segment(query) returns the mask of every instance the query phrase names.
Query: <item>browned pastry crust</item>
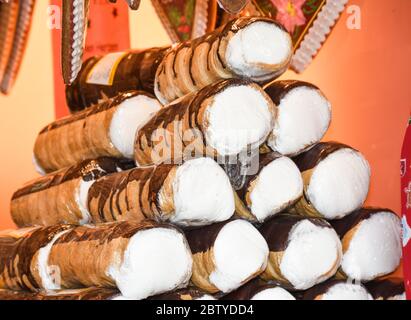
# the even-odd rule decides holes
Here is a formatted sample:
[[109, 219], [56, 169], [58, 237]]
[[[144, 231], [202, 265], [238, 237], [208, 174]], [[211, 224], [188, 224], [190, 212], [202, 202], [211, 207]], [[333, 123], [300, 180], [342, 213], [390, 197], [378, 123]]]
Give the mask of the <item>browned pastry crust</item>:
[[[16, 291], [4, 289], [0, 289], [0, 300], [83, 300], [81, 301], [98, 300], [103, 301], [105, 300], [122, 299], [121, 293], [117, 290], [112, 288], [90, 287], [91, 288], [73, 289], [68, 290], [46, 291], [33, 292], [25, 291]], [[203, 298], [203, 297], [208, 294], [194, 287], [190, 287], [154, 296], [148, 298], [148, 300], [178, 300], [185, 301]]]
[[117, 257], [123, 257], [125, 250], [130, 238], [135, 234], [141, 230], [154, 228], [156, 223], [150, 222], [123, 222], [118, 224], [111, 224], [101, 225], [97, 227], [81, 226], [71, 229], [60, 237], [53, 245], [50, 252], [49, 261], [49, 265], [58, 266], [60, 274], [62, 288], [72, 288], [97, 286], [113, 288], [116, 286], [113, 280], [107, 273], [108, 268], [114, 263], [121, 263], [121, 261], [116, 261]]
[[89, 288], [67, 290], [51, 291], [46, 292], [44, 291], [38, 292], [14, 291], [10, 290], [0, 289], [0, 300], [67, 300], [111, 300], [119, 296], [120, 294], [117, 290], [110, 288], [100, 288], [95, 287]]
[[36, 159], [40, 167], [46, 172], [50, 172], [73, 165], [81, 161], [105, 156], [117, 158], [122, 158], [123, 156], [114, 146], [110, 138], [110, 124], [114, 113], [119, 105], [126, 100], [137, 95], [149, 95], [143, 92], [137, 91], [128, 92], [94, 106], [75, 115], [60, 119], [51, 123], [40, 132], [35, 142], [34, 153]]
[[[183, 42], [170, 49], [161, 62], [157, 70], [155, 82], [155, 92], [158, 99], [164, 103], [170, 102], [191, 92], [195, 92], [204, 87], [219, 80], [238, 76], [230, 67], [226, 60], [225, 54], [228, 42], [234, 35], [238, 31], [257, 21], [262, 21], [273, 24], [282, 29], [284, 29], [270, 18], [243, 17], [231, 21], [225, 25], [206, 35], [191, 41]], [[291, 51], [290, 58], [280, 65], [261, 65], [261, 69], [267, 69], [267, 75], [260, 78], [253, 78], [254, 81], [267, 82], [277, 77], [286, 71], [291, 58]]]
[[[151, 93], [155, 93], [158, 99], [164, 104], [168, 103], [182, 96], [199, 90], [219, 80], [236, 77], [245, 77], [235, 73], [228, 64], [225, 57], [228, 41], [240, 30], [255, 22], [264, 22], [276, 25], [280, 29], [285, 30], [273, 20], [268, 18], [242, 17], [229, 22], [218, 29], [194, 40], [182, 42], [170, 48], [153, 48], [138, 52], [127, 52], [119, 56], [117, 61], [110, 68], [111, 77], [109, 83], [102, 84], [90, 79], [90, 75], [102, 68], [108, 68], [99, 64], [106, 57], [94, 57], [86, 60], [76, 81], [66, 88], [67, 103], [73, 112], [81, 110], [97, 102], [102, 98], [111, 97], [128, 90], [144, 90]], [[264, 76], [253, 78], [253, 80], [261, 82], [268, 82], [285, 72], [291, 59], [291, 49], [290, 54], [284, 62], [277, 65], [270, 65], [262, 64], [257, 67], [266, 71]]]
[[58, 272], [57, 286], [66, 289], [76, 289], [84, 287], [99, 287], [116, 288], [115, 280], [106, 272], [111, 267], [120, 267], [125, 251], [131, 237], [141, 231], [160, 227], [167, 228], [174, 228], [166, 224], [161, 224], [147, 220], [142, 222], [132, 221], [94, 226], [84, 226], [58, 225], [46, 227], [40, 227], [0, 233], [0, 289], [39, 291], [37, 289], [51, 289], [44, 286], [44, 279], [39, 268], [39, 261], [40, 249], [48, 245], [50, 246], [50, 251], [46, 262], [48, 266], [53, 266], [53, 270], [47, 270], [48, 273], [54, 271]]
[[127, 169], [134, 164], [127, 161], [104, 157], [94, 160], [87, 160], [73, 166], [36, 179], [28, 183], [14, 193], [11, 202], [11, 213], [13, 220], [18, 227], [22, 227], [36, 225], [50, 225], [62, 223], [75, 224], [80, 224], [85, 223], [84, 216], [79, 200], [79, 189], [82, 182], [91, 182], [109, 173], [116, 172], [121, 169]]
[[176, 171], [176, 166], [172, 165], [162, 165], [155, 167], [149, 167], [137, 168], [122, 172], [112, 174], [104, 177], [98, 180], [91, 186], [88, 196], [88, 206], [92, 221], [97, 223], [114, 221], [135, 220], [140, 221], [148, 218], [161, 220], [165, 220], [167, 216], [172, 214], [174, 209], [172, 193], [172, 179]]
[[[191, 157], [194, 155], [200, 155], [214, 157], [218, 156], [217, 151], [206, 143], [204, 134], [207, 127], [207, 116], [205, 112], [210, 104], [213, 100], [214, 96], [231, 86], [246, 85], [254, 88], [265, 95], [259, 86], [248, 80], [240, 79], [227, 79], [205, 87], [198, 92], [187, 95], [162, 109], [140, 129], [136, 137], [134, 157], [136, 161], [139, 165], [149, 165], [161, 163], [168, 161], [172, 163], [179, 163], [182, 159]], [[267, 96], [266, 100], [274, 119], [275, 115], [275, 107], [271, 100]]]
[[35, 291], [40, 288], [42, 284], [37, 264], [38, 253], [40, 249], [48, 244], [58, 234], [71, 228], [69, 225], [54, 225], [56, 226], [30, 228], [7, 232], [0, 233], [0, 288], [14, 290], [26, 290]]
[[132, 51], [124, 54], [117, 63], [114, 70], [112, 70], [113, 74], [112, 80], [110, 85], [105, 85], [93, 83], [89, 80], [90, 74], [100, 68], [99, 62], [105, 57], [91, 57], [84, 62], [81, 70], [76, 80], [70, 85], [66, 87], [66, 98], [68, 106], [72, 112], [76, 112], [97, 103], [103, 99], [111, 98], [117, 96], [119, 93], [131, 90], [142, 90], [154, 95], [154, 79], [157, 68], [169, 47], [164, 47], [160, 48], [153, 48], [142, 51]]

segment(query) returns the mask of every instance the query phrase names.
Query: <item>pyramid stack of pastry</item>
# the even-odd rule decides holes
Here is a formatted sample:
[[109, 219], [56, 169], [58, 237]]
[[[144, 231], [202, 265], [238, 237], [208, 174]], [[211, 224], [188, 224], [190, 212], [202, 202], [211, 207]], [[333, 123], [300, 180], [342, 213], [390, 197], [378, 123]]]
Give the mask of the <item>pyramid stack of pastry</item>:
[[363, 208], [370, 184], [370, 167], [362, 154], [349, 146], [335, 142], [320, 142], [329, 127], [331, 119], [331, 104], [317, 86], [301, 81], [275, 81], [288, 67], [292, 52], [290, 36], [275, 22], [266, 18], [240, 18], [204, 37], [168, 48], [158, 48], [94, 58], [85, 63], [77, 81], [67, 89], [67, 98], [73, 110], [87, 109], [49, 124], [38, 135], [34, 149], [34, 163], [43, 176], [35, 179], [16, 191], [11, 201], [11, 214], [19, 229], [0, 233], [0, 298], [37, 300], [58, 299], [269, 299], [386, 299], [403, 297], [403, 288], [400, 281], [380, 279], [396, 270], [401, 259], [400, 220], [392, 210], [377, 208]]

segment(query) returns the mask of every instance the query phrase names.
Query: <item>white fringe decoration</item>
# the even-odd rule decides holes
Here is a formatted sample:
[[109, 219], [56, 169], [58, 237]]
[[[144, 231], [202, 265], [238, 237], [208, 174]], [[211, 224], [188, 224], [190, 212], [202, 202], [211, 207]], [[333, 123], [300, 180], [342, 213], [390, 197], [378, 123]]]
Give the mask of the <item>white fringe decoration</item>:
[[314, 57], [317, 53], [339, 17], [348, 1], [349, 0], [328, 0], [318, 15], [314, 23], [305, 36], [298, 49], [293, 56], [291, 64], [292, 69], [299, 73], [303, 72], [312, 61]]

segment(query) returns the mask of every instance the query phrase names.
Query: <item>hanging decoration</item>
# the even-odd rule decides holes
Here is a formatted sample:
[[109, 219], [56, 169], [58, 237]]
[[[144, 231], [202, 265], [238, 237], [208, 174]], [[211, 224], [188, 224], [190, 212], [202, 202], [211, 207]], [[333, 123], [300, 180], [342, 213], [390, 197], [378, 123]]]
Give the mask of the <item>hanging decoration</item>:
[[152, 3], [158, 15], [172, 42], [180, 42], [199, 37], [212, 30], [215, 28], [217, 7], [216, 0], [152, 0]]
[[[267, 16], [272, 18], [283, 25], [292, 36], [294, 47], [294, 56], [290, 67], [297, 72], [303, 72], [318, 52], [341, 14], [348, 0], [236, 0], [232, 1], [224, 0], [152, 0], [152, 4], [172, 41], [177, 42], [199, 37], [239, 15], [254, 16]], [[35, 0], [0, 0], [0, 91], [5, 94], [10, 91], [18, 72], [24, 52], [30, 27]], [[88, 19], [89, 0], [63, 0], [62, 35], [62, 73], [65, 84], [70, 84], [75, 80], [82, 65], [83, 55]], [[138, 9], [141, 0], [125, 0], [131, 9]], [[117, 0], [108, 0], [114, 4]]]
[[0, 91], [4, 94], [8, 94], [12, 88], [17, 77], [24, 54], [29, 32], [30, 30], [35, 0], [12, 0], [4, 1], [0, 1]]
[[76, 78], [81, 67], [87, 27], [89, 4], [89, 0], [78, 0], [74, 1], [70, 0], [63, 0], [62, 9], [63, 7], [62, 26], [62, 40], [61, 44], [62, 48], [62, 71], [65, 84], [71, 84]]
[[297, 72], [303, 72], [311, 62], [322, 46], [341, 14], [348, 0], [253, 0], [253, 2], [259, 12], [264, 15], [273, 18], [283, 25], [292, 36], [294, 45], [294, 56], [290, 67]]
[[[116, 4], [108, 1], [90, 1], [90, 5], [87, 26], [87, 34], [82, 61], [84, 61], [91, 56], [99, 56], [114, 52], [124, 51], [130, 49], [128, 6], [125, 1], [118, 1]], [[62, 49], [61, 45], [62, 39], [62, 33], [61, 29], [55, 28], [51, 30], [53, 43], [54, 95], [55, 116], [58, 118], [68, 115], [69, 109], [66, 103], [65, 86], [61, 75], [62, 65]], [[51, 0], [50, 5], [61, 7], [62, 0]]]
[[[0, 93], [7, 94], [10, 92], [18, 74], [25, 50], [31, 25], [35, 0], [0, 0]], [[65, 84], [71, 84], [76, 78], [78, 73], [81, 68], [87, 27], [88, 19], [88, 10], [90, 0], [62, 0], [62, 39], [61, 44], [62, 48], [61, 53], [63, 79]], [[140, 0], [126, 0], [131, 9], [138, 9]], [[115, 0], [110, 0], [110, 2], [115, 2]]]
[[[89, 6], [90, 0], [78, 0], [74, 1], [70, 0], [63, 0], [63, 6], [62, 45], [62, 68], [64, 83], [68, 85], [74, 82], [82, 66], [83, 55], [87, 30], [87, 26], [89, 19]], [[130, 0], [126, 0], [131, 9], [136, 9], [139, 7], [140, 1]], [[110, 0], [110, 2], [115, 3], [116, 1]]]
[[344, 9], [348, 0], [251, 0], [244, 8], [241, 12], [237, 14], [219, 9], [217, 23], [217, 27], [223, 25], [228, 21], [239, 16], [266, 16], [274, 19], [285, 27], [292, 37], [294, 46], [294, 56], [292, 60], [291, 67], [294, 71], [300, 73], [304, 71], [312, 61], [321, 48]]

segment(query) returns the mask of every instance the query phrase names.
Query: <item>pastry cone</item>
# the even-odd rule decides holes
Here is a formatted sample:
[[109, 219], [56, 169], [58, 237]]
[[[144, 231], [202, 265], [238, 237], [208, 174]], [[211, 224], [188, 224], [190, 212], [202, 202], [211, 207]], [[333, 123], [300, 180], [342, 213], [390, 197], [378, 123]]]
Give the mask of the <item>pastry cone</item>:
[[266, 282], [258, 278], [257, 278], [250, 281], [241, 287], [234, 291], [223, 297], [222, 300], [296, 300], [295, 297], [286, 290], [280, 287], [275, 284]]
[[87, 199], [88, 191], [92, 183], [97, 179], [109, 173], [115, 172], [133, 167], [133, 162], [109, 158], [100, 158], [96, 160], [87, 160], [73, 166], [34, 180], [28, 183], [23, 187], [15, 192], [11, 201], [11, 213], [13, 220], [18, 227], [22, 227], [36, 225], [50, 225], [62, 223], [73, 224], [84, 224], [92, 221], [87, 209]]
[[236, 204], [236, 211], [237, 215], [252, 221], [262, 222], [292, 205], [302, 196], [303, 190], [303, 183], [300, 172], [294, 162], [290, 159], [275, 153], [260, 154], [256, 159], [251, 159], [251, 168], [254, 161], [257, 163], [256, 174], [247, 173], [244, 177], [243, 187], [237, 191]]
[[240, 154], [246, 152], [250, 149], [256, 149], [262, 144], [272, 128], [276, 113], [275, 106], [263, 90], [257, 85], [247, 80], [235, 79], [229, 79], [207, 86], [198, 92], [186, 96], [163, 108], [137, 132], [135, 147], [135, 161], [140, 165], [151, 165], [165, 162], [170, 163], [179, 162], [182, 158], [207, 155], [213, 157], [219, 156], [224, 157], [236, 157]]
[[45, 291], [36, 292], [16, 291], [0, 289], [0, 300], [68, 300], [116, 300], [121, 298], [121, 294], [115, 289], [109, 288], [99, 288], [95, 287], [93, 288], [76, 289], [68, 290], [62, 290], [45, 292]]
[[364, 286], [360, 283], [352, 283], [342, 280], [337, 280], [333, 279], [325, 282], [321, 284], [317, 285], [310, 289], [306, 291], [303, 295], [303, 300], [374, 300], [370, 294]]
[[332, 277], [336, 272], [340, 264], [342, 255], [341, 244], [338, 236], [332, 228], [326, 221], [316, 218], [303, 218], [298, 216], [286, 215], [282, 215], [264, 223], [260, 229], [261, 233], [267, 242], [270, 250], [269, 256], [268, 265], [261, 277], [267, 281], [273, 281], [285, 288], [292, 290], [305, 290]]
[[132, 159], [135, 135], [138, 130], [160, 107], [159, 102], [146, 93], [140, 92], [125, 93], [82, 112], [56, 121], [50, 124], [42, 130], [36, 140], [34, 150], [35, 161], [46, 173], [70, 166], [87, 159], [93, 159], [104, 156]]
[[112, 53], [102, 57], [91, 57], [84, 62], [81, 70], [76, 80], [70, 85], [66, 87], [66, 96], [67, 104], [72, 112], [76, 112], [97, 103], [103, 99], [116, 97], [119, 93], [131, 90], [142, 90], [154, 95], [154, 80], [156, 71], [160, 62], [168, 48], [153, 48], [144, 51], [123, 53]]
[[155, 81], [155, 94], [162, 103], [166, 104], [184, 95], [200, 89], [221, 79], [236, 77], [247, 78], [260, 82], [270, 81], [279, 76], [287, 70], [292, 54], [292, 43], [291, 38], [285, 30], [273, 20], [268, 18], [248, 17], [242, 17], [232, 21], [210, 33], [191, 41], [183, 42], [169, 50], [157, 69]]
[[191, 281], [195, 286], [209, 293], [227, 293], [236, 289], [258, 275], [265, 269], [267, 262], [268, 248], [266, 243], [261, 235], [255, 227], [247, 221], [241, 220], [233, 220], [225, 222], [219, 223], [198, 229], [191, 230], [186, 232], [187, 239], [193, 254], [193, 273]]
[[267, 18], [254, 18], [244, 17], [231, 21], [226, 25], [204, 36], [191, 41], [183, 42], [171, 48], [154, 48], [139, 52], [119, 53], [110, 54], [101, 58], [91, 58], [85, 62], [76, 81], [66, 89], [67, 101], [71, 111], [77, 111], [89, 106], [104, 97], [111, 97], [128, 90], [144, 90], [155, 94], [164, 105], [182, 96], [199, 90], [219, 80], [234, 77], [247, 78], [263, 82], [272, 80], [287, 70], [292, 54], [292, 45], [290, 36], [283, 28], [271, 19]]
[[[35, 2], [35, 0], [20, 0], [20, 5], [19, 6], [15, 32], [13, 41], [13, 45], [8, 58], [7, 66], [4, 72], [3, 79], [1, 76], [1, 70], [0, 73], [0, 78], [1, 82], [0, 87], [0, 91], [5, 94], [8, 94], [13, 86], [20, 68], [26, 47], [32, 19]], [[11, 3], [10, 6], [14, 6]]]
[[370, 181], [370, 170], [368, 162], [361, 153], [346, 145], [334, 142], [327, 142], [318, 144], [309, 150], [293, 159], [302, 173], [304, 184], [304, 195], [289, 212], [296, 213], [306, 216], [319, 217], [331, 220], [341, 218], [360, 208], [366, 199], [368, 193]]
[[390, 278], [388, 279], [375, 280], [367, 283], [366, 286], [369, 291], [375, 300], [406, 300], [406, 296], [404, 283], [404, 279], [398, 278]]
[[193, 287], [188, 287], [190, 288], [180, 289], [175, 291], [162, 294], [151, 297], [150, 300], [179, 300], [183, 301], [192, 300], [217, 300], [212, 295], [208, 294], [203, 291]]
[[3, 79], [7, 68], [8, 60], [12, 51], [14, 39], [15, 35], [19, 12], [20, 2], [19, 0], [13, 0], [8, 3], [2, 3], [0, 6], [0, 85]]
[[331, 104], [320, 90], [315, 86], [306, 82], [291, 80], [273, 82], [265, 86], [264, 89], [278, 107], [278, 115], [272, 133], [269, 137], [267, 143], [271, 149], [284, 155], [293, 156], [299, 154], [308, 149], [321, 140], [325, 134], [331, 122]]
[[41, 271], [39, 264], [39, 258], [47, 249], [48, 244], [57, 236], [68, 230], [71, 227], [67, 225], [56, 225], [47, 227], [37, 227], [22, 229], [15, 231], [6, 231], [0, 232], [0, 288], [14, 290], [27, 290], [34, 291], [42, 287]]
[[182, 233], [170, 225], [155, 223], [151, 221], [142, 222], [126, 222], [93, 226], [78, 226], [58, 225], [51, 227], [40, 227], [3, 234], [0, 237], [0, 288], [13, 290], [26, 289], [32, 290], [41, 289], [49, 290], [74, 289], [85, 287], [95, 287], [118, 288], [125, 299], [143, 299], [149, 296], [173, 290], [186, 285], [191, 275], [192, 259], [188, 245]]
[[169, 221], [182, 226], [199, 226], [227, 220], [234, 214], [234, 196], [230, 182], [223, 169], [213, 160], [209, 158], [197, 158], [186, 162], [180, 166], [163, 164], [156, 167], [144, 167], [116, 173], [106, 176], [96, 181], [90, 188], [88, 194], [88, 210], [94, 223], [125, 220], [141, 220], [148, 218], [158, 220]]
[[342, 219], [330, 222], [341, 238], [343, 247], [343, 256], [339, 276], [344, 278], [346, 277], [360, 281], [369, 281], [388, 274], [396, 270], [400, 263], [402, 253], [401, 232], [401, 220], [394, 212], [388, 209], [370, 208], [363, 208]]

